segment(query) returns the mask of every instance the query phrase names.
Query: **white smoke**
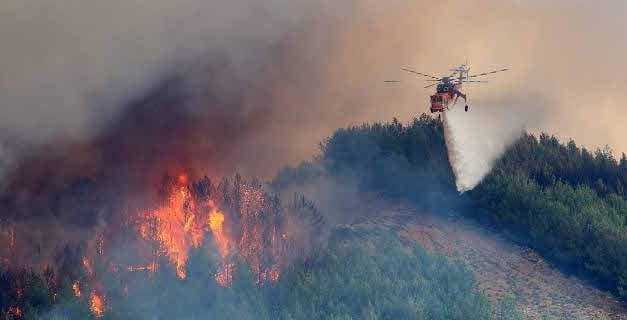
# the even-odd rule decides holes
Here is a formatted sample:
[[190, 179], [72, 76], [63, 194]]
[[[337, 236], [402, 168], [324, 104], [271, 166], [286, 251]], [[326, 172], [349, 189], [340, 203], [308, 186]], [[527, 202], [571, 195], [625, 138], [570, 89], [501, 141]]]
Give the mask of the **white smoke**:
[[464, 192], [472, 189], [490, 172], [495, 160], [524, 132], [524, 124], [522, 118], [517, 118], [515, 113], [508, 109], [491, 107], [487, 108], [471, 104], [469, 110], [465, 112], [462, 99], [443, 115], [444, 133], [450, 162], [455, 176], [458, 192]]

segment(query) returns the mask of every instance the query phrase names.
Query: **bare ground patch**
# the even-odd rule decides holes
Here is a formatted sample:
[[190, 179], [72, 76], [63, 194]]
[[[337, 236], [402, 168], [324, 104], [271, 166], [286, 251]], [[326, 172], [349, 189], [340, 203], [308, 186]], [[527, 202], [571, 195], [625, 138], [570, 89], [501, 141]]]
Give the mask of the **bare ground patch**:
[[393, 206], [378, 210], [379, 214], [355, 223], [361, 225], [386, 226], [413, 240], [417, 241], [428, 250], [440, 253], [462, 261], [469, 266], [475, 275], [480, 287], [491, 301], [495, 302], [507, 295], [514, 295], [524, 314], [530, 319], [541, 319], [541, 315], [550, 316], [559, 319], [594, 319], [600, 317], [606, 317], [610, 319], [627, 319], [627, 306], [616, 299], [610, 294], [600, 290], [580, 279], [566, 275], [553, 267], [534, 251], [517, 245], [497, 234], [482, 227], [470, 220], [459, 216], [443, 216], [431, 214], [420, 214], [408, 207], [400, 206]]

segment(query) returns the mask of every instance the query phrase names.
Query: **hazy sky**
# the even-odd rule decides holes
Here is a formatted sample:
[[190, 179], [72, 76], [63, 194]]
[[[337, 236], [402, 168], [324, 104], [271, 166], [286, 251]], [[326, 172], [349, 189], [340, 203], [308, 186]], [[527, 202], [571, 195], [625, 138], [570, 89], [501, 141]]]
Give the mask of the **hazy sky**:
[[[251, 0], [223, 1], [185, 0], [181, 1], [151, 0], [89, 2], [72, 0], [54, 3], [35, 0], [5, 0], [0, 6], [0, 132], [45, 144], [60, 136], [87, 139], [109, 126], [112, 118], [127, 108], [127, 102], [153, 87], [163, 76], [175, 72], [204, 80], [189, 83], [212, 86], [216, 95], [240, 93], [243, 107], [237, 109], [238, 116], [267, 108], [261, 124], [239, 142], [249, 151], [230, 156], [252, 174], [270, 175], [285, 163], [296, 163], [316, 152], [317, 143], [336, 127], [397, 117], [406, 122], [428, 109], [428, 94], [421, 80], [399, 70], [402, 65], [435, 75], [468, 60], [475, 72], [510, 66], [511, 71], [490, 78], [490, 83], [467, 88], [472, 108], [507, 108], [532, 130], [543, 130], [594, 147], [608, 144], [618, 152], [627, 151], [626, 131], [627, 39], [627, 2], [616, 0], [597, 2], [574, 0], [543, 1], [501, 0], [399, 1], [354, 0], [341, 2], [325, 0], [298, 1], [276, 0], [260, 2]], [[200, 75], [198, 66], [213, 65], [215, 54], [225, 58], [220, 74], [231, 74], [224, 80], [212, 78], [211, 74]], [[400, 84], [383, 84], [388, 79], [403, 80]], [[257, 165], [246, 163], [254, 153]]]
[[[405, 119], [427, 108], [427, 97], [431, 90], [422, 90], [422, 82], [397, 70], [398, 65], [406, 65], [427, 73], [445, 72], [450, 66], [469, 60], [475, 72], [510, 66], [511, 71], [489, 77], [490, 83], [471, 86], [466, 89], [475, 108], [487, 107], [506, 108], [527, 119], [529, 127], [543, 130], [593, 146], [608, 144], [618, 151], [627, 151], [627, 140], [621, 139], [627, 132], [627, 116], [625, 86], [627, 82], [627, 40], [627, 25], [624, 21], [627, 5], [625, 1], [604, 1], [596, 3], [588, 1], [478, 1], [422, 1], [391, 1], [382, 5], [377, 1], [366, 1], [361, 4], [360, 15], [343, 34], [336, 51], [339, 62], [331, 70], [338, 86], [346, 86], [349, 92], [357, 88], [362, 89], [367, 100], [379, 102], [379, 108], [371, 107], [369, 119], [388, 118], [396, 114]], [[377, 83], [381, 79], [400, 79], [405, 82], [396, 89]]]

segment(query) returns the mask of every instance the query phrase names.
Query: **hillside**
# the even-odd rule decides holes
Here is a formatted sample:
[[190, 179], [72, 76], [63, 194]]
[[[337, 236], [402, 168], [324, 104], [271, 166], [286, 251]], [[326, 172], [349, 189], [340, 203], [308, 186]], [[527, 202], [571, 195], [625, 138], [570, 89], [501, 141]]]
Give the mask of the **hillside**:
[[[456, 191], [453, 175], [447, 159], [442, 128], [439, 122], [423, 115], [407, 127], [395, 121], [390, 123], [367, 125], [339, 130], [322, 145], [322, 155], [317, 164], [325, 168], [322, 174], [357, 184], [360, 191], [373, 192], [393, 201], [410, 201], [417, 211], [445, 215], [452, 212], [472, 219], [485, 227], [498, 231], [506, 240], [536, 251], [539, 257], [568, 276], [574, 275], [621, 298], [626, 298], [627, 264], [627, 204], [623, 187], [627, 181], [627, 161], [624, 155], [618, 161], [609, 150], [589, 151], [576, 145], [573, 141], [563, 144], [554, 137], [544, 134], [537, 137], [526, 133], [508, 149], [489, 174], [474, 190], [460, 195]], [[279, 185], [315, 175], [316, 171], [308, 164], [296, 169], [285, 170], [276, 181]]]
[[619, 301], [609, 293], [598, 289], [584, 280], [565, 274], [539, 255], [535, 250], [514, 243], [494, 230], [487, 229], [471, 219], [452, 213], [448, 215], [416, 212], [411, 204], [387, 204], [376, 213], [376, 218], [364, 219], [355, 223], [356, 227], [385, 227], [397, 231], [405, 237], [416, 241], [429, 252], [439, 253], [465, 264], [473, 273], [479, 287], [493, 304], [498, 304], [509, 299], [516, 304], [525, 319], [543, 319], [550, 317], [557, 319], [627, 319], [627, 306]]
[[[158, 188], [161, 199], [153, 208], [128, 216], [118, 225], [111, 221], [85, 243], [48, 246], [55, 253], [46, 268], [11, 266], [11, 256], [3, 256], [0, 278], [0, 310], [6, 319], [147, 319], [176, 318], [183, 319], [236, 317], [242, 319], [502, 319], [565, 317], [625, 319], [627, 315], [624, 304], [611, 296], [625, 299], [627, 261], [625, 179], [627, 164], [624, 156], [618, 162], [609, 151], [588, 152], [571, 142], [566, 145], [547, 135], [523, 135], [500, 159], [491, 173], [473, 191], [458, 194], [448, 158], [441, 122], [424, 115], [409, 125], [393, 122], [340, 129], [322, 143], [320, 156], [295, 168], [285, 168], [267, 185], [238, 176], [215, 183], [206, 178], [190, 181], [186, 176], [170, 177]], [[72, 184], [55, 186], [49, 197], [66, 205], [49, 207], [51, 215], [60, 210], [66, 218], [100, 210], [100, 202], [76, 201], [96, 198], [109, 186], [79, 175]], [[25, 237], [6, 223], [0, 235], [7, 253], [29, 258], [29, 252], [15, 248]], [[13, 194], [4, 195], [3, 206], [15, 206]], [[108, 193], [104, 204], [120, 200], [117, 193]], [[29, 246], [41, 251], [37, 238], [31, 237]]]

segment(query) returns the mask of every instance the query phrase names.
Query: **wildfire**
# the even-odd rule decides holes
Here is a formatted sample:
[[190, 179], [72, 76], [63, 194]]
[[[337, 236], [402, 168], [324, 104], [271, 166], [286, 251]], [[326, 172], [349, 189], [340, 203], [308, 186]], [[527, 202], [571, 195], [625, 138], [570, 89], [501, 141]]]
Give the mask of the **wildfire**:
[[83, 257], [82, 259], [82, 263], [84, 268], [86, 272], [89, 276], [93, 276], [94, 274], [94, 269], [91, 260], [87, 257]]
[[[280, 268], [277, 263], [280, 259], [282, 238], [277, 236], [277, 226], [271, 221], [269, 231], [268, 225], [261, 216], [267, 203], [263, 191], [247, 186], [242, 186], [242, 207], [241, 211], [242, 229], [242, 235], [239, 244], [239, 248], [242, 255], [251, 267], [253, 273], [257, 275], [257, 282], [260, 283], [267, 281], [277, 281], [280, 274]], [[263, 260], [269, 256], [276, 263], [270, 267], [264, 266]]]
[[80, 285], [79, 281], [75, 281], [72, 285], [72, 289], [74, 293], [75, 297], [79, 298], [81, 295]]
[[[173, 189], [165, 205], [153, 211], [147, 212], [144, 216], [148, 218], [139, 226], [139, 234], [146, 239], [153, 239], [158, 241], [162, 249], [176, 268], [177, 276], [183, 280], [186, 276], [186, 265], [191, 247], [199, 247], [202, 241], [203, 235], [203, 231], [196, 222], [194, 211], [194, 205], [189, 191], [185, 186], [177, 185]], [[155, 228], [150, 228], [152, 224]], [[179, 176], [179, 181], [182, 180]]]
[[230, 286], [233, 280], [233, 276], [234, 266], [232, 263], [226, 263], [215, 275], [215, 279], [218, 284], [223, 287], [227, 287]]
[[183, 174], [178, 175], [177, 180], [178, 178], [178, 183], [181, 185], [187, 185], [188, 183], [188, 175], [183, 173]]
[[9, 320], [10, 319], [18, 319], [22, 317], [23, 315], [23, 313], [20, 307], [16, 306], [13, 306], [8, 309], [8, 316], [10, 316]]
[[11, 258], [14, 253], [13, 252], [16, 247], [16, 232], [14, 226], [10, 226], [6, 227], [0, 224], [0, 243], [2, 244], [0, 247], [0, 260], [3, 264], [10, 265], [12, 260]]
[[208, 222], [210, 229], [212, 232], [218, 248], [220, 255], [224, 258], [228, 255], [229, 245], [229, 240], [224, 231], [223, 226], [224, 221], [225, 217], [223, 213], [219, 211], [212, 211], [209, 216]]
[[105, 307], [105, 302], [104, 298], [100, 295], [99, 295], [94, 291], [91, 292], [90, 301], [90, 309], [93, 315], [98, 318], [102, 317], [104, 315]]
[[[278, 234], [276, 212], [269, 209], [265, 193], [258, 187], [251, 187], [244, 184], [238, 184], [238, 203], [227, 203], [227, 212], [220, 209], [215, 200], [207, 194], [199, 198], [187, 184], [189, 179], [184, 173], [173, 179], [169, 189], [169, 193], [163, 204], [154, 210], [148, 210], [140, 214], [137, 232], [145, 240], [155, 241], [159, 247], [155, 255], [165, 255], [175, 268], [177, 276], [182, 279], [186, 279], [186, 272], [190, 251], [203, 245], [205, 237], [212, 236], [221, 260], [221, 269], [215, 275], [216, 282], [222, 286], [229, 286], [232, 282], [235, 265], [230, 259], [231, 250], [235, 250], [251, 268], [259, 283], [278, 280], [280, 273], [281, 243], [286, 240]], [[139, 265], [126, 267], [129, 272], [144, 271], [155, 272], [158, 266], [154, 262], [147, 265]], [[238, 215], [233, 221], [229, 220], [231, 216], [226, 213]], [[234, 239], [231, 235], [238, 235]]]
[[[223, 260], [227, 259], [229, 248], [229, 240], [223, 228], [225, 217], [224, 213], [214, 210], [209, 214], [208, 225], [214, 237], [218, 251]], [[231, 282], [232, 284], [234, 264], [225, 262], [221, 270], [216, 273], [215, 278], [218, 284], [224, 287], [230, 286]]]
[[270, 269], [265, 272], [265, 276], [264, 278], [272, 282], [277, 282], [280, 276], [280, 268], [278, 264], [274, 264]]
[[[228, 287], [232, 285], [240, 264], [248, 266], [258, 285], [279, 281], [282, 270], [295, 255], [290, 255], [300, 248], [288, 235], [291, 225], [278, 200], [265, 193], [258, 183], [249, 185], [237, 177], [231, 182], [226, 179], [215, 187], [208, 179], [193, 182], [184, 174], [165, 180], [168, 184], [165, 190], [158, 187], [160, 200], [153, 209], [132, 211], [122, 223], [123, 231], [131, 231], [135, 233], [128, 252], [139, 254], [119, 257], [110, 254], [109, 248], [118, 245], [114, 239], [104, 238], [117, 234], [115, 229], [104, 229], [94, 233], [83, 248], [82, 256], [76, 267], [84, 270], [71, 284], [71, 294], [88, 308], [94, 318], [101, 318], [113, 310], [116, 297], [127, 297], [134, 292], [131, 287], [136, 279], [141, 279], [141, 274], [130, 276], [130, 273], [145, 273], [154, 274], [162, 270], [165, 263], [174, 267], [176, 276], [181, 279], [187, 278], [188, 261], [192, 252], [209, 254], [212, 266], [216, 266], [211, 275], [217, 286]], [[1, 229], [0, 240], [10, 247], [15, 241], [14, 229]], [[106, 289], [103, 275], [114, 276], [121, 286]], [[15, 292], [18, 301], [25, 295], [24, 290], [16, 285]], [[13, 309], [14, 318], [21, 318], [22, 309], [17, 306]], [[48, 279], [51, 288], [57, 288], [53, 278]], [[55, 303], [57, 299], [57, 292], [51, 292]]]

